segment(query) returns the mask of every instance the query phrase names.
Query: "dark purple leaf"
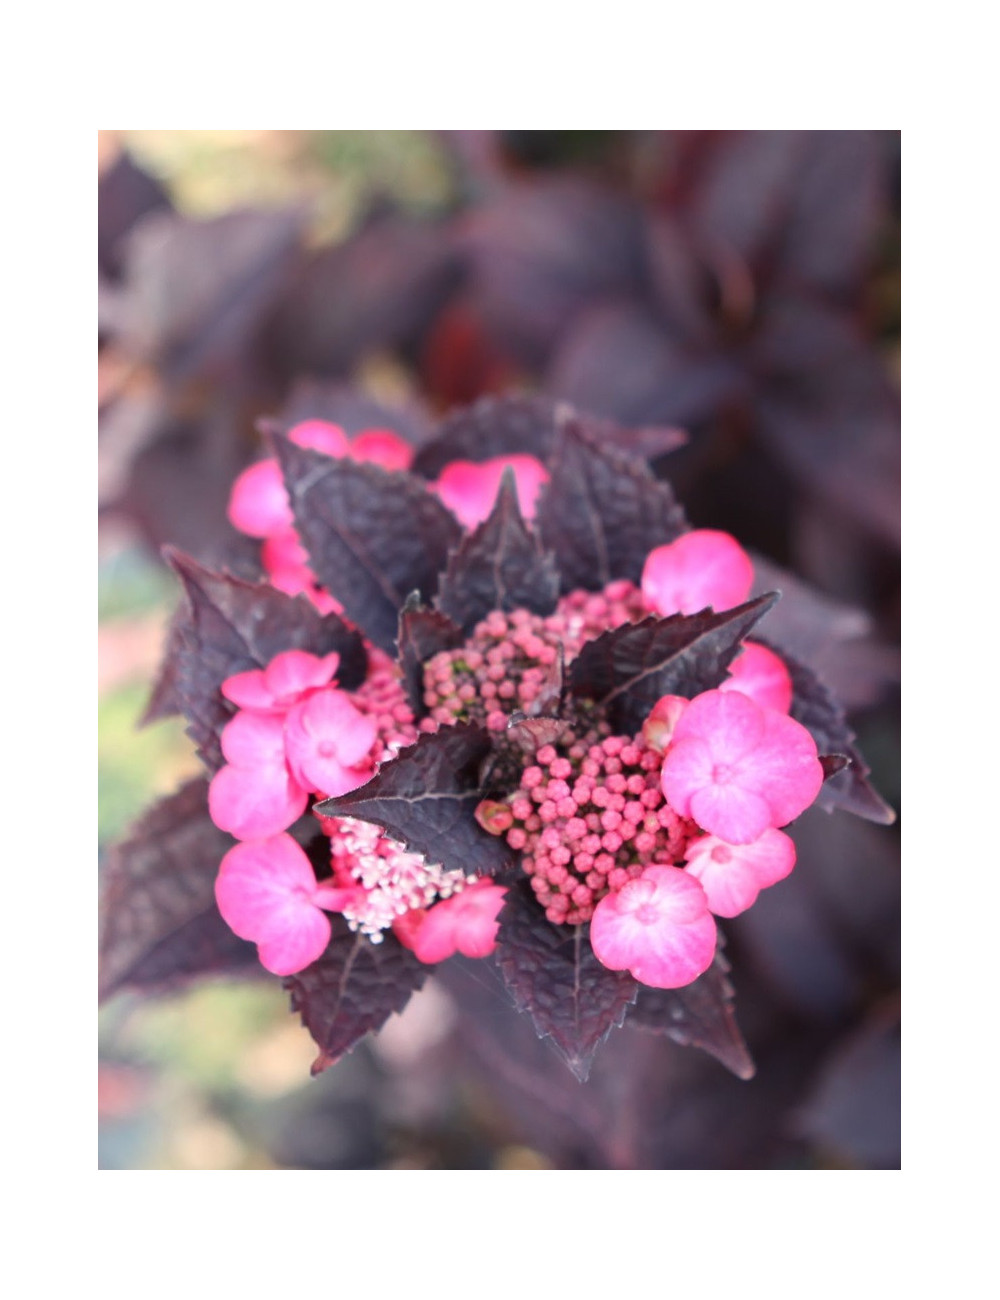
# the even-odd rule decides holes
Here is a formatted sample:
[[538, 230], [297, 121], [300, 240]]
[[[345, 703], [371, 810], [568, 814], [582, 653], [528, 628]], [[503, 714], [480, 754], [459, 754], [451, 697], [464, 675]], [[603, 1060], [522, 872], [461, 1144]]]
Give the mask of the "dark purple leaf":
[[793, 694], [791, 716], [810, 731], [821, 754], [837, 754], [846, 756], [850, 761], [849, 766], [826, 779], [816, 800], [817, 805], [828, 810], [843, 809], [868, 820], [887, 825], [895, 822], [896, 814], [878, 794], [867, 779], [870, 769], [854, 745], [855, 735], [848, 725], [842, 709], [832, 694], [812, 670], [784, 652], [780, 647], [771, 646], [784, 660], [792, 678]]
[[363, 682], [368, 664], [361, 637], [336, 615], [323, 616], [303, 597], [291, 597], [265, 584], [253, 584], [205, 569], [191, 558], [169, 548], [164, 554], [183, 582], [187, 605], [177, 617], [168, 642], [168, 657], [150, 701], [151, 716], [163, 716], [166, 708], [175, 707], [188, 719], [188, 730], [206, 764], [213, 770], [223, 762], [218, 735], [236, 710], [220, 693], [223, 681], [234, 673], [265, 667], [278, 652], [298, 648], [320, 656], [335, 651], [341, 656], [336, 681], [349, 690]]
[[900, 1091], [901, 1057], [899, 999], [892, 999], [878, 1008], [858, 1031], [847, 1038], [825, 1063], [817, 1086], [796, 1117], [796, 1130], [820, 1145], [822, 1151], [856, 1167], [871, 1169], [900, 1169]]
[[320, 249], [302, 261], [277, 300], [262, 334], [262, 346], [279, 379], [287, 383], [303, 374], [326, 377], [346, 377], [365, 354], [412, 346], [426, 331], [459, 284], [462, 272], [460, 257], [443, 228], [388, 213], [372, 219], [365, 228], [342, 243]]
[[98, 191], [98, 240], [99, 266], [103, 274], [115, 280], [121, 277], [123, 257], [122, 245], [126, 236], [139, 220], [149, 212], [171, 208], [170, 199], [161, 184], [138, 166], [126, 153], [122, 153], [108, 170], [100, 177]]
[[154, 363], [166, 379], [179, 380], [207, 374], [216, 377], [236, 365], [289, 268], [298, 257], [304, 216], [299, 211], [235, 211], [205, 221], [157, 214], [144, 219], [131, 236], [126, 260], [127, 328], [123, 342], [129, 352]]
[[745, 637], [779, 597], [773, 593], [719, 614], [706, 610], [696, 614], [646, 619], [614, 629], [587, 643], [570, 667], [570, 688], [577, 697], [596, 701], [608, 710], [613, 724], [626, 734], [636, 733], [661, 695], [672, 694], [691, 698], [721, 684]]
[[[528, 454], [548, 465], [554, 451], [557, 432], [567, 413], [566, 405], [546, 396], [484, 397], [472, 406], [453, 412], [441, 424], [435, 436], [418, 453], [414, 463], [414, 472], [435, 480], [452, 460], [468, 460], [479, 462], [506, 455]], [[651, 459], [665, 454], [684, 444], [687, 436], [677, 428], [652, 426], [625, 429], [611, 421], [573, 412], [575, 418], [590, 432], [595, 441], [617, 446], [620, 451]]]
[[885, 363], [875, 347], [859, 333], [852, 319], [818, 302], [787, 296], [770, 300], [754, 350], [754, 363], [761, 385], [756, 414], [758, 432], [771, 449], [809, 490], [829, 501], [891, 546], [898, 547], [900, 520], [900, 437], [898, 395], [892, 391]]
[[167, 989], [186, 979], [215, 974], [244, 973], [258, 967], [255, 946], [236, 937], [222, 919], [215, 904], [214, 885], [220, 861], [234, 841], [211, 822], [207, 808], [207, 780], [198, 778], [157, 804], [135, 825], [127, 838], [111, 850], [103, 881], [99, 987], [101, 999], [126, 989], [147, 991]]
[[546, 390], [578, 407], [629, 425], [678, 424], [684, 427], [697, 424], [740, 393], [743, 382], [741, 367], [727, 354], [716, 349], [695, 350], [684, 337], [673, 337], [665, 324], [641, 303], [613, 303], [596, 305], [581, 315], [567, 334], [547, 373]]
[[686, 521], [669, 485], [656, 481], [644, 463], [598, 443], [579, 421], [568, 415], [558, 434], [550, 481], [542, 492], [535, 523], [544, 544], [555, 553], [564, 591], [580, 588], [598, 590], [617, 578], [638, 582], [649, 551], [676, 538], [687, 529]]
[[462, 631], [450, 618], [436, 610], [423, 606], [418, 599], [408, 600], [401, 611], [397, 638], [399, 662], [410, 703], [417, 718], [423, 717], [428, 709], [424, 701], [423, 667], [426, 662], [440, 652], [458, 647], [465, 640]]
[[494, 506], [488, 518], [465, 537], [449, 558], [447, 568], [441, 579], [437, 605], [468, 634], [492, 610], [510, 611], [524, 607], [538, 615], [548, 615], [554, 610], [559, 594], [559, 577], [552, 555], [544, 551], [535, 535], [526, 525], [519, 506], [513, 469], [508, 468], [504, 474]]
[[458, 235], [472, 262], [472, 288], [480, 312], [494, 338], [510, 353], [531, 368], [543, 365], [570, 322], [590, 303], [606, 297], [641, 293], [643, 272], [637, 208], [614, 193], [576, 178], [559, 177], [512, 185], [473, 212]]
[[504, 841], [486, 833], [475, 820], [474, 811], [482, 796], [478, 779], [480, 766], [492, 751], [490, 734], [474, 725], [460, 724], [423, 736], [392, 760], [385, 763], [368, 783], [350, 793], [318, 803], [315, 810], [325, 815], [356, 818], [377, 824], [412, 851], [449, 868], [491, 875], [505, 866], [512, 856]]
[[635, 999], [638, 986], [627, 972], [610, 971], [597, 960], [589, 941], [589, 927], [551, 925], [525, 881], [511, 887], [501, 912], [496, 961], [517, 1008], [530, 1014], [538, 1036], [550, 1038], [580, 1081], [585, 1083], [595, 1051], [615, 1027], [621, 1027], [628, 1007]]
[[840, 754], [819, 755], [819, 759], [823, 772], [825, 781], [830, 779], [849, 765], [851, 760], [846, 755]]
[[755, 1072], [755, 1066], [737, 1025], [733, 1007], [734, 991], [727, 977], [729, 965], [720, 949], [710, 969], [688, 986], [670, 990], [649, 988], [640, 984], [637, 999], [627, 1019], [630, 1025], [667, 1035], [682, 1046], [695, 1046], [707, 1051], [741, 1079], [751, 1079]]
[[450, 549], [458, 542], [462, 531], [455, 517], [414, 477], [346, 459], [333, 459], [277, 436], [274, 441], [299, 531], [320, 584], [340, 601], [347, 615], [378, 646], [390, 653], [394, 652], [400, 610], [408, 596], [415, 591], [426, 600], [434, 595]]
[[520, 712], [510, 715], [506, 734], [526, 755], [532, 756], [543, 746], [556, 744], [568, 729], [570, 723], [557, 717], [545, 716], [526, 716]]
[[332, 1065], [370, 1031], [379, 1030], [392, 1013], [402, 1011], [413, 992], [420, 988], [431, 968], [421, 963], [388, 932], [377, 945], [361, 934], [351, 932], [341, 916], [331, 915], [332, 937], [324, 954], [302, 972], [284, 979], [284, 986], [291, 994], [291, 1009], [300, 1013], [303, 1022], [321, 1051], [312, 1066], [313, 1076]]

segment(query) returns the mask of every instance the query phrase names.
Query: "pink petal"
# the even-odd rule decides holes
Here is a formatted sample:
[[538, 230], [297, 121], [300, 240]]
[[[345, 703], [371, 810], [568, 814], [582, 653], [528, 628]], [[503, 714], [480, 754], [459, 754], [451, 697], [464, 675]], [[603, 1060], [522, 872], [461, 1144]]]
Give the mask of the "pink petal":
[[405, 471], [409, 469], [414, 457], [414, 449], [397, 434], [388, 430], [366, 430], [353, 439], [349, 454], [355, 460], [374, 463], [389, 471]]
[[735, 690], [748, 696], [761, 706], [775, 709], [787, 714], [791, 708], [793, 688], [789, 671], [779, 656], [765, 646], [748, 641], [730, 668], [730, 676], [717, 688], [723, 692]]
[[283, 767], [285, 762], [284, 733], [283, 719], [279, 716], [249, 711], [240, 711], [226, 726], [221, 734], [221, 746], [223, 754], [229, 763], [244, 767]]
[[690, 801], [690, 816], [699, 826], [732, 844], [746, 844], [758, 838], [773, 824], [770, 805], [763, 797], [736, 784], [710, 784], [692, 794]]
[[263, 538], [292, 526], [293, 518], [278, 464], [275, 459], [269, 458], [252, 464], [238, 476], [233, 485], [227, 511], [228, 518], [236, 529], [253, 537]]
[[660, 698], [652, 708], [642, 728], [642, 735], [647, 745], [661, 753], [665, 752], [671, 744], [676, 727], [689, 702], [686, 698], [673, 695], [668, 695]]
[[746, 600], [753, 584], [753, 568], [749, 557], [732, 536], [723, 532], [704, 529], [688, 532], [669, 544], [657, 548], [647, 557], [641, 581], [642, 591], [650, 605], [664, 616], [680, 613], [689, 614], [710, 607], [718, 611], [730, 609]]
[[299, 650], [291, 650], [277, 654], [270, 662], [265, 671], [266, 682], [274, 697], [276, 703], [291, 706], [307, 691], [326, 686], [334, 677], [339, 666], [339, 655], [334, 652], [322, 657]]
[[209, 786], [208, 805], [211, 818], [215, 825], [242, 840], [257, 840], [275, 835], [291, 826], [305, 810], [308, 802], [308, 792], [293, 779], [283, 763], [281, 767], [247, 767], [225, 766], [216, 773]]
[[301, 422], [290, 428], [287, 435], [289, 440], [300, 446], [318, 451], [335, 458], [339, 458], [348, 455], [350, 450], [349, 440], [343, 430], [334, 423], [316, 419]]
[[437, 903], [427, 911], [425, 918], [411, 939], [410, 946], [419, 960], [431, 964], [444, 960], [457, 951], [470, 958], [484, 958], [495, 950], [499, 923], [497, 919], [507, 890], [487, 880], [480, 880], [453, 896]]
[[767, 801], [772, 813], [773, 825], [783, 827], [800, 815], [816, 798], [823, 783], [823, 772], [815, 742], [806, 728], [792, 718], [773, 710], [764, 710], [765, 728], [760, 743], [750, 759], [741, 764], [740, 780], [745, 789], [754, 791]]
[[318, 888], [311, 866], [303, 850], [289, 836], [279, 835], [256, 842], [238, 845], [223, 857], [215, 888], [216, 901], [224, 920], [238, 936], [258, 943], [258, 955], [265, 968], [277, 975], [294, 974], [320, 957], [330, 939], [330, 922], [313, 901]]
[[690, 802], [693, 794], [711, 784], [715, 765], [711, 750], [707, 742], [697, 736], [682, 742], [673, 741], [668, 750], [661, 772], [661, 787], [668, 803], [682, 817], [690, 817]]
[[244, 709], [260, 712], [274, 712], [279, 710], [274, 704], [273, 695], [267, 687], [264, 670], [256, 669], [233, 675], [225, 680], [220, 688], [223, 696]]
[[597, 905], [591, 923], [590, 938], [596, 957], [611, 970], [628, 970], [638, 981], [656, 988], [678, 988], [690, 983], [710, 967], [716, 950], [717, 930], [701, 885], [688, 873], [676, 867], [648, 867], [639, 878], [626, 884], [620, 891], [607, 895]]
[[794, 842], [780, 830], [768, 829], [754, 842], [743, 845], [731, 845], [712, 835], [705, 836], [690, 844], [687, 851], [687, 872], [699, 880], [707, 896], [710, 909], [715, 915], [733, 917], [748, 909], [756, 900], [761, 889], [774, 884], [788, 876], [795, 865], [796, 853]]
[[481, 463], [459, 460], [450, 463], [433, 486], [441, 498], [468, 529], [474, 527], [488, 516], [494, 504], [504, 469], [510, 467], [514, 472], [520, 508], [526, 519], [533, 519], [539, 491], [549, 476], [544, 466], [535, 458], [526, 454], [494, 458]]
[[692, 700], [677, 724], [673, 738], [675, 746], [690, 738], [700, 738], [708, 744], [715, 763], [734, 764], [755, 751], [764, 733], [764, 715], [760, 707], [753, 701], [738, 692], [725, 693], [715, 690], [703, 693]]
[[334, 688], [315, 692], [290, 710], [285, 723], [285, 745], [291, 770], [303, 785], [332, 797], [356, 788], [365, 782], [371, 774], [370, 766], [358, 767], [367, 757], [377, 736], [377, 726], [373, 719], [357, 710], [345, 694]]

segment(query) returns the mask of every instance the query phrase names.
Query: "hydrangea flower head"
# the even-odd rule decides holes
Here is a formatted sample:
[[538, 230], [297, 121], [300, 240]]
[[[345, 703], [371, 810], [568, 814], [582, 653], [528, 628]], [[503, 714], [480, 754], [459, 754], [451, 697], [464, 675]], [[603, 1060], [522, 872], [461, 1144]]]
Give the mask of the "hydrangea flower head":
[[641, 580], [642, 591], [650, 606], [663, 616], [679, 613], [691, 614], [708, 607], [720, 612], [737, 606], [748, 598], [753, 582], [753, 568], [750, 558], [734, 538], [721, 531], [701, 529], [685, 533], [669, 544], [654, 549], [647, 558]]
[[238, 936], [256, 943], [261, 964], [275, 975], [290, 975], [303, 969], [322, 955], [331, 937], [330, 921], [322, 909], [338, 911], [350, 900], [353, 890], [318, 884], [307, 855], [289, 835], [283, 834], [235, 846], [223, 857], [215, 887], [216, 902], [225, 921]]
[[824, 778], [815, 742], [802, 725], [776, 710], [763, 708], [737, 690], [703, 692], [692, 701], [678, 723], [661, 772], [662, 789], [669, 802], [681, 815], [693, 818], [700, 827], [732, 844], [750, 844], [770, 828], [784, 826], [802, 813], [816, 798]]
[[679, 988], [692, 982], [712, 964], [717, 944], [717, 932], [704, 889], [690, 873], [673, 866], [650, 866], [638, 877], [603, 899], [597, 906], [591, 924], [591, 942], [598, 959], [611, 970], [627, 970], [641, 983], [661, 989]]

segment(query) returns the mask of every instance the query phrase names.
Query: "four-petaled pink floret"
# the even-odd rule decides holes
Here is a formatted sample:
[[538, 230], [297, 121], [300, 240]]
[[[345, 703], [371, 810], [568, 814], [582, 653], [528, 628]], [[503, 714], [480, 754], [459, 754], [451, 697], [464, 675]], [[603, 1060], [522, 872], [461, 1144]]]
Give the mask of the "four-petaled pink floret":
[[824, 779], [814, 739], [802, 725], [778, 711], [762, 707], [738, 691], [713, 690], [694, 698], [678, 723], [660, 775], [663, 793], [676, 811], [730, 844], [749, 844], [770, 828], [784, 826], [802, 813], [816, 798]]
[[723, 691], [737, 690], [753, 699], [759, 705], [788, 713], [792, 705], [793, 685], [789, 671], [781, 658], [765, 646], [748, 641], [730, 667], [730, 675], [718, 688]]
[[607, 896], [597, 905], [591, 923], [590, 938], [597, 959], [611, 970], [628, 970], [639, 982], [655, 988], [680, 988], [690, 983], [711, 966], [717, 945], [717, 931], [704, 889], [693, 876], [678, 867], [650, 866], [637, 878]]
[[438, 902], [424, 912], [418, 923], [404, 921], [393, 926], [396, 936], [424, 963], [434, 964], [459, 953], [471, 958], [485, 958], [495, 950], [499, 923], [497, 919], [507, 890], [487, 879], [481, 879], [448, 898]]
[[738, 915], [754, 904], [761, 889], [771, 886], [788, 876], [795, 865], [796, 853], [794, 842], [781, 831], [771, 828], [750, 844], [732, 846], [715, 836], [707, 835], [691, 842], [688, 849], [687, 873], [699, 880], [707, 896], [709, 908], [716, 915], [730, 918]]
[[329, 797], [339, 796], [364, 784], [372, 774], [372, 764], [365, 762], [378, 734], [375, 720], [357, 710], [343, 691], [331, 689], [315, 692], [291, 708], [285, 721], [285, 750], [290, 771], [295, 779], [306, 788]]
[[474, 527], [487, 518], [493, 508], [504, 470], [509, 467], [514, 472], [520, 509], [526, 519], [533, 519], [540, 488], [550, 479], [547, 470], [535, 457], [524, 454], [497, 457], [483, 462], [456, 460], [447, 465], [433, 487], [441, 499], [468, 529]]
[[733, 537], [721, 531], [702, 529], [683, 534], [671, 543], [654, 549], [647, 557], [641, 580], [642, 592], [648, 604], [662, 616], [695, 613], [709, 606], [717, 611], [727, 610], [747, 600], [753, 583], [753, 569], [751, 559]]
[[211, 819], [218, 827], [243, 840], [255, 840], [272, 836], [285, 829], [304, 813], [308, 800], [308, 790], [292, 776], [286, 761], [283, 715], [242, 711], [226, 725], [221, 735], [221, 746], [228, 763], [216, 773], [209, 786], [208, 803]]
[[298, 650], [289, 650], [276, 655], [264, 669], [252, 670], [232, 675], [223, 682], [221, 689], [223, 696], [241, 708], [262, 712], [284, 713], [308, 694], [329, 684], [335, 677], [339, 664], [339, 655], [335, 652], [322, 657]]
[[299, 972], [321, 956], [330, 940], [332, 925], [322, 909], [338, 911], [349, 902], [357, 891], [318, 884], [305, 851], [286, 833], [233, 847], [223, 858], [215, 887], [216, 902], [223, 919], [238, 936], [256, 943], [261, 964], [273, 974], [283, 976]]

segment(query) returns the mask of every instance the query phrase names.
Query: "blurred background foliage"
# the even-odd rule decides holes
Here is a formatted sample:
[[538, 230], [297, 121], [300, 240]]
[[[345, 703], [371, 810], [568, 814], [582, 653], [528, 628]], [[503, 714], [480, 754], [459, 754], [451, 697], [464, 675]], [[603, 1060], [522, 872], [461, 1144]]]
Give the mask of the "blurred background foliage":
[[[509, 389], [549, 391], [627, 423], [675, 422], [690, 431], [689, 446], [663, 464], [696, 524], [727, 528], [825, 593], [862, 611], [867, 634], [840, 672], [875, 782], [898, 809], [899, 134], [894, 132], [431, 132], [107, 131], [99, 139], [99, 826], [101, 859], [144, 807], [198, 770], [179, 718], [137, 730], [177, 592], [157, 553], [165, 541], [237, 570], [249, 560], [223, 518], [230, 482], [262, 450], [254, 420], [284, 407], [301, 379], [343, 380], [431, 419], [455, 404]], [[120, 996], [102, 1010], [99, 1035], [100, 1161], [102, 1168], [597, 1168], [610, 1159], [577, 1084], [503, 1010], [481, 973], [457, 967], [335, 1068], [310, 1081], [311, 1044], [274, 980], [208, 984], [149, 1002]], [[800, 824], [800, 869], [732, 929], [741, 1022], [761, 1069], [751, 1086], [732, 1079], [708, 1057], [634, 1035], [627, 1048], [658, 1085], [660, 1115], [640, 1160], [648, 1167], [896, 1167], [899, 1161], [898, 832], [819, 815]], [[611, 1051], [592, 1095], [614, 1096]]]

